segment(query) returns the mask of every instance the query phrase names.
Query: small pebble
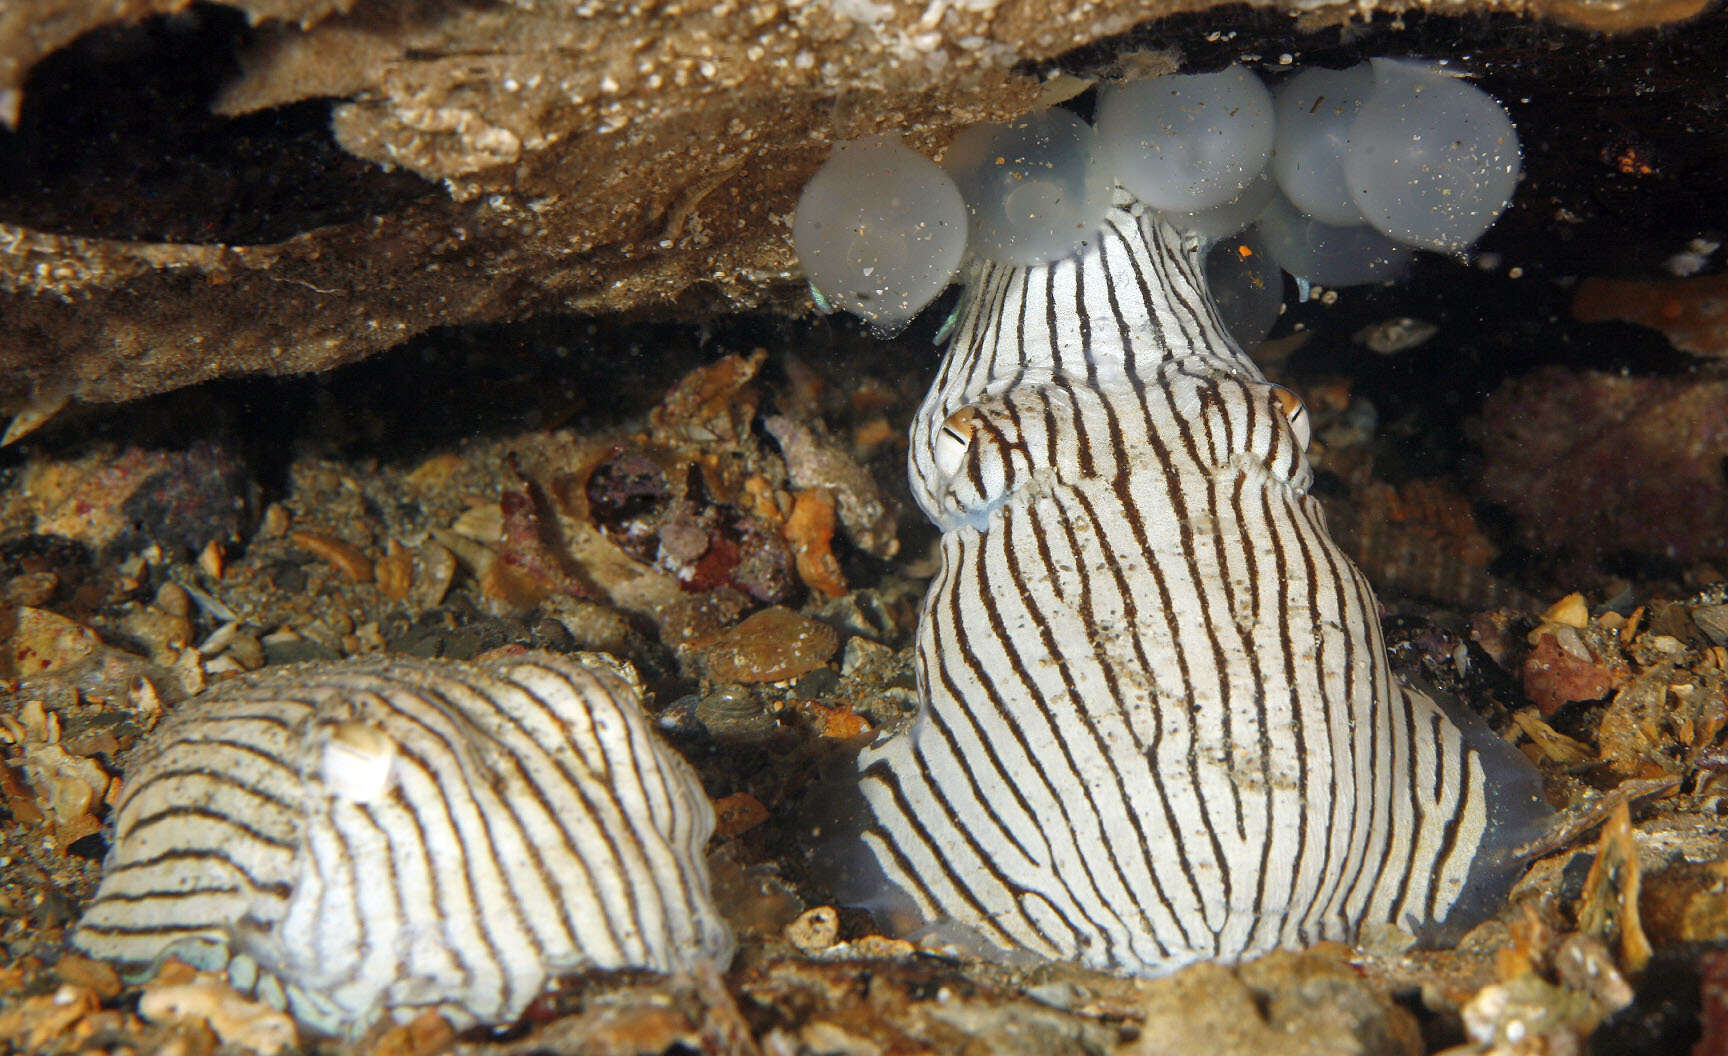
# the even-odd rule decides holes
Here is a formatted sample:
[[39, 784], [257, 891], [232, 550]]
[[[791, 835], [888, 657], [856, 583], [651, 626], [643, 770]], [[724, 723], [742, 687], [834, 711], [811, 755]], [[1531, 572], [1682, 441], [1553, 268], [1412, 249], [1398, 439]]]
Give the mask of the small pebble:
[[232, 1045], [268, 1056], [295, 1047], [298, 1043], [298, 1033], [293, 1022], [287, 1014], [238, 994], [220, 977], [210, 973], [200, 973], [194, 981], [183, 983], [164, 983], [160, 981], [147, 986], [139, 1004], [139, 1015], [152, 1022], [191, 1020], [206, 1022], [224, 1045]]
[[463, 538], [489, 545], [495, 545], [503, 540], [505, 524], [504, 512], [501, 504], [492, 503], [471, 507], [458, 516], [451, 526], [451, 531]]
[[183, 619], [191, 616], [192, 604], [190, 595], [180, 584], [170, 581], [163, 584], [156, 594], [154, 605], [166, 614]]
[[146, 646], [152, 659], [160, 664], [171, 664], [180, 649], [189, 644], [194, 632], [189, 619], [166, 612], [153, 606], [126, 613], [119, 622], [121, 631]]
[[6, 584], [5, 599], [9, 605], [29, 607], [45, 605], [52, 600], [60, 585], [60, 579], [53, 571], [46, 571], [24, 573], [13, 578]]
[[449, 549], [434, 540], [428, 539], [415, 552], [411, 589], [407, 601], [415, 609], [431, 609], [441, 604], [453, 581], [458, 568], [457, 558]]
[[243, 632], [235, 635], [228, 647], [226, 654], [236, 660], [243, 669], [254, 670], [265, 665], [265, 651], [257, 636]]
[[197, 560], [199, 567], [206, 575], [215, 580], [222, 579], [225, 569], [226, 550], [221, 540], [210, 540], [199, 553]]
[[117, 972], [109, 964], [76, 954], [66, 954], [55, 964], [54, 973], [65, 982], [88, 990], [105, 1000], [117, 997], [122, 989], [122, 982]]
[[756, 797], [748, 793], [741, 792], [713, 801], [716, 818], [715, 837], [721, 839], [728, 839], [754, 828], [770, 818], [770, 812]]
[[391, 551], [375, 563], [374, 575], [380, 591], [385, 597], [395, 601], [406, 600], [413, 586], [413, 560], [411, 555], [392, 541]]
[[1588, 608], [1581, 593], [1573, 592], [1556, 602], [1542, 614], [1542, 621], [1580, 629], [1587, 627], [1589, 622]]
[[726, 633], [704, 652], [708, 673], [715, 681], [743, 683], [776, 682], [801, 676], [825, 664], [838, 647], [838, 636], [832, 627], [776, 605], [749, 617]]
[[1691, 616], [1698, 628], [1717, 646], [1728, 645], [1728, 604], [1717, 604], [1700, 606], [1692, 610]]
[[308, 531], [293, 531], [288, 535], [292, 543], [335, 568], [351, 582], [367, 582], [373, 579], [373, 563], [359, 549], [345, 541], [325, 533]]
[[814, 953], [833, 947], [839, 938], [839, 919], [837, 910], [831, 906], [819, 906], [806, 911], [785, 928], [785, 937], [793, 947], [804, 953]]
[[260, 520], [257, 534], [260, 539], [276, 539], [284, 537], [288, 532], [291, 522], [291, 517], [286, 507], [279, 503], [272, 503], [265, 510]]
[[894, 651], [878, 642], [862, 637], [854, 637], [847, 642], [841, 663], [841, 673], [843, 677], [854, 677], [867, 667], [892, 656]]

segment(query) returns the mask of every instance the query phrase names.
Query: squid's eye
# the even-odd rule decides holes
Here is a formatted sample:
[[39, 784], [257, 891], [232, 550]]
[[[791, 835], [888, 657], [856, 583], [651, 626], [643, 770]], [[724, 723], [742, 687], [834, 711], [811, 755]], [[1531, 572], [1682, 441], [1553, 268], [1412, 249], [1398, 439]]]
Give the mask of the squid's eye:
[[1291, 390], [1282, 386], [1272, 385], [1272, 392], [1277, 405], [1289, 422], [1296, 438], [1299, 447], [1305, 449], [1308, 445], [1311, 434], [1310, 418], [1305, 406], [1299, 397]]
[[945, 476], [951, 476], [959, 472], [975, 431], [977, 412], [975, 408], [969, 406], [960, 409], [948, 417], [937, 431], [934, 442], [933, 461], [938, 472]]

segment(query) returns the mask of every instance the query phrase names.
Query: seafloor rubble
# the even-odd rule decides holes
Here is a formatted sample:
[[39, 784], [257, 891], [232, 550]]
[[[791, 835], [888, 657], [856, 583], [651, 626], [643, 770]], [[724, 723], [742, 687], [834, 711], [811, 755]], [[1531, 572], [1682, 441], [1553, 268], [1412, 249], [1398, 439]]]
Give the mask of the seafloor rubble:
[[[1394, 934], [1139, 982], [1059, 967], [1018, 971], [934, 954], [881, 934], [866, 913], [832, 905], [793, 821], [812, 783], [917, 707], [908, 647], [936, 538], [908, 499], [905, 428], [934, 364], [931, 319], [897, 342], [869, 342], [842, 320], [710, 314], [716, 304], [795, 303], [785, 231], [770, 222], [821, 155], [831, 114], [792, 109], [728, 184], [708, 153], [677, 155], [620, 214], [611, 169], [560, 193], [545, 227], [518, 238], [506, 168], [468, 168], [449, 145], [507, 142], [446, 106], [423, 128], [404, 118], [418, 70], [458, 86], [461, 35], [437, 37], [434, 4], [386, 31], [374, 6], [309, 5], [306, 35], [273, 23], [251, 38], [216, 8], [89, 37], [80, 4], [60, 22], [0, 21], [0, 83], [27, 86], [0, 160], [33, 143], [30, 122], [92, 114], [79, 89], [89, 71], [128, 68], [180, 110], [124, 102], [70, 183], [39, 182], [41, 159], [0, 171], [0, 267], [0, 394], [35, 430], [0, 455], [0, 1043], [18, 1052], [272, 1052], [294, 1044], [339, 1053], [1341, 1053], [1728, 1053], [1728, 598], [1720, 309], [1724, 16], [1613, 39], [1516, 19], [1419, 14], [1320, 29], [1241, 9], [1140, 27], [1101, 45], [1077, 46], [1130, 20], [1040, 43], [1071, 74], [1093, 75], [1131, 55], [1343, 61], [1374, 53], [1464, 53], [1514, 111], [1526, 143], [1527, 180], [1473, 264], [1425, 257], [1407, 282], [1295, 302], [1257, 357], [1313, 411], [1317, 486], [1335, 533], [1379, 588], [1399, 669], [1472, 707], [1540, 767], [1559, 818], [1500, 914], [1448, 951], [1411, 950]], [[175, 704], [214, 682], [267, 665], [383, 652], [462, 658], [520, 648], [611, 651], [640, 669], [662, 731], [696, 766], [721, 819], [711, 857], [743, 950], [723, 978], [594, 973], [565, 980], [515, 1024], [459, 1036], [433, 1017], [341, 1044], [298, 1036], [289, 1021], [216, 980], [172, 963], [140, 986], [66, 950], [64, 938], [95, 883], [126, 752]], [[150, 80], [159, 40], [182, 33], [220, 50], [248, 40], [248, 86], [295, 86], [296, 54], [340, 44], [398, 48], [388, 88], [352, 84], [332, 141], [325, 102], [197, 126], [146, 186], [117, 177], [163, 135], [161, 115], [199, 111], [212, 83]], [[890, 84], [856, 131], [907, 121], [922, 146], [953, 124], [1021, 103], [1051, 64], [935, 116], [952, 98]], [[679, 310], [653, 320], [565, 316], [436, 330], [363, 363], [310, 378], [230, 380], [110, 408], [79, 406], [222, 374], [319, 368], [398, 343], [411, 329], [674, 299]], [[634, 113], [648, 155], [711, 124], [676, 125], [635, 73], [571, 120]], [[1691, 13], [1657, 6], [1575, 3], [1543, 10], [1600, 30]], [[919, 18], [893, 6], [876, 39], [830, 41], [854, 74]], [[568, 175], [581, 150], [525, 145], [523, 187]], [[405, 172], [360, 165], [395, 137]], [[474, 5], [455, 19], [470, 34], [506, 12]], [[795, 27], [833, 15], [787, 10]]]
[[[1588, 600], [1540, 561], [1509, 566], [1458, 476], [1385, 481], [1372, 469], [1390, 430], [1369, 430], [1349, 381], [1272, 347], [1267, 360], [1317, 410], [1314, 455], [1336, 519], [1376, 529], [1342, 533], [1368, 567], [1410, 573], [1388, 596], [1388, 635], [1401, 670], [1470, 703], [1541, 767], [1561, 817], [1503, 911], [1450, 951], [1415, 951], [1392, 935], [1136, 982], [1057, 966], [1028, 972], [953, 960], [880, 935], [866, 913], [830, 907], [792, 821], [811, 782], [878, 730], [904, 723], [916, 705], [908, 648], [935, 535], [910, 508], [903, 475], [905, 428], [933, 354], [921, 339], [879, 345], [825, 323], [753, 323], [714, 330], [587, 323], [462, 331], [321, 379], [196, 391], [147, 402], [29, 444], [9, 458], [0, 492], [5, 630], [0, 913], [0, 1040], [17, 1052], [275, 1051], [297, 1037], [286, 1018], [176, 964], [136, 988], [62, 944], [96, 878], [124, 754], [174, 704], [212, 682], [268, 664], [382, 652], [461, 658], [524, 647], [610, 650], [641, 669], [661, 728], [698, 768], [721, 821], [712, 851], [720, 900], [740, 931], [743, 952], [722, 980], [597, 973], [567, 980], [510, 1027], [461, 1035], [430, 1018], [327, 1050], [428, 1055], [455, 1047], [478, 1052], [1536, 1053], [1724, 1050], [1718, 945], [1728, 934], [1728, 869], [1719, 783], [1728, 722], [1728, 587], [1710, 559], [1579, 580]], [[1322, 315], [1304, 345], [1349, 337]]]

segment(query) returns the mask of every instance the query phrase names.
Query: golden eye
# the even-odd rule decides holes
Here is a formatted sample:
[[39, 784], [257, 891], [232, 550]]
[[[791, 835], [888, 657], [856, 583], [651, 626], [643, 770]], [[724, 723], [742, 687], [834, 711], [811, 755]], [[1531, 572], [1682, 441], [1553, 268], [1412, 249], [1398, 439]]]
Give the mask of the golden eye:
[[1275, 403], [1287, 419], [1295, 435], [1298, 446], [1305, 449], [1308, 445], [1311, 434], [1310, 418], [1306, 408], [1301, 399], [1291, 389], [1274, 384], [1271, 388]]
[[975, 407], [967, 406], [951, 414], [938, 430], [934, 442], [933, 458], [937, 471], [944, 476], [951, 476], [959, 472], [975, 431], [977, 415]]

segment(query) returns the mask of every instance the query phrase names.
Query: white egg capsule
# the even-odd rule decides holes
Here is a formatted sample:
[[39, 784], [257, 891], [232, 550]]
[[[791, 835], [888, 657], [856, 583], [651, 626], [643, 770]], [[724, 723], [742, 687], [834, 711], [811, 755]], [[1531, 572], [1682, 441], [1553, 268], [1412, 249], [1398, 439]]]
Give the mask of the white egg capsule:
[[1364, 222], [1345, 177], [1344, 163], [1350, 128], [1374, 89], [1375, 81], [1371, 67], [1365, 63], [1344, 70], [1308, 69], [1283, 82], [1275, 92], [1276, 132], [1271, 168], [1281, 190], [1299, 210], [1327, 224], [1348, 225]]
[[863, 319], [878, 336], [892, 336], [944, 290], [956, 272], [964, 253], [967, 222], [965, 206], [953, 181], [940, 166], [904, 146], [893, 136], [876, 136], [837, 144], [831, 158], [806, 185], [800, 197], [793, 223], [794, 246], [810, 283], [830, 303]]
[[1007, 123], [974, 126], [963, 131], [949, 148], [944, 164], [958, 185], [970, 215], [969, 242], [973, 254], [1015, 266], [1029, 266], [1067, 257], [1091, 239], [1100, 227], [1110, 204], [1110, 178], [1097, 162], [1098, 136], [1091, 126], [1067, 110], [1050, 109]]
[[1304, 215], [1281, 195], [1273, 202], [1253, 229], [1264, 241], [1268, 252], [1284, 269], [1303, 281], [1325, 286], [1342, 287], [1394, 280], [1402, 275], [1414, 256], [1414, 250], [1368, 225], [1330, 225]]
[[1274, 141], [1274, 114], [1271, 96], [1256, 76], [1237, 65], [1213, 74], [1170, 75], [1109, 88], [1100, 94], [1096, 119], [1099, 133], [1109, 152], [1115, 178], [1137, 197], [1156, 208], [1177, 212], [1195, 212], [1228, 202], [1243, 192], [1266, 165]]
[[1488, 93], [1423, 64], [1376, 58], [1372, 63], [1376, 87], [1351, 126], [1344, 170], [1353, 197], [1363, 216], [1377, 228], [1401, 242], [1443, 252], [1460, 252], [1487, 230], [1509, 202], [1519, 175], [1520, 153], [1516, 132], [1505, 109]]
[[1162, 215], [1174, 227], [1181, 231], [1191, 232], [1207, 239], [1228, 239], [1253, 223], [1264, 211], [1278, 193], [1278, 185], [1269, 174], [1263, 171], [1234, 199], [1207, 209], [1182, 213], [1166, 211]]

